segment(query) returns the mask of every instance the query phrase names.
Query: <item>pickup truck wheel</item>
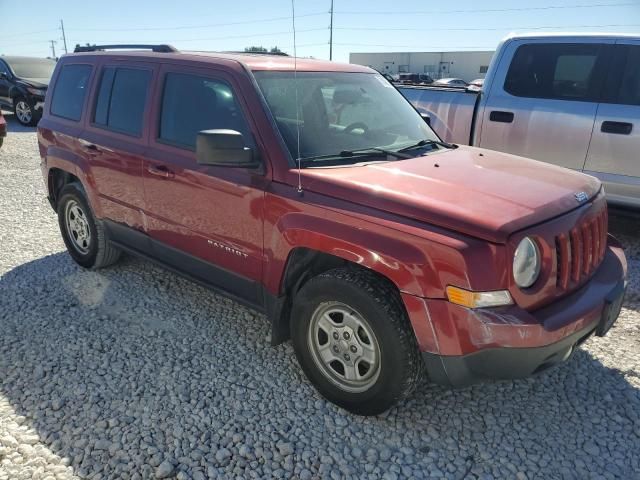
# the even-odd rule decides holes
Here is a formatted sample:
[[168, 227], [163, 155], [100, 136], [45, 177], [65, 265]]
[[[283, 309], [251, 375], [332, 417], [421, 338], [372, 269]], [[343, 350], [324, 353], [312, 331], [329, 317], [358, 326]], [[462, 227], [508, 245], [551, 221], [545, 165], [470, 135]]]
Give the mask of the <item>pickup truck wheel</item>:
[[33, 126], [37, 121], [36, 116], [32, 107], [26, 99], [22, 97], [14, 99], [14, 112], [16, 117], [21, 124], [25, 126]]
[[57, 208], [59, 224], [63, 239], [70, 255], [82, 267], [96, 269], [115, 263], [119, 258], [122, 251], [109, 242], [102, 223], [96, 222], [81, 186], [76, 183], [72, 183], [65, 186], [60, 193]]
[[319, 275], [309, 280], [295, 297], [291, 315], [291, 329], [294, 348], [299, 362], [306, 375], [324, 397], [351, 412], [362, 415], [375, 415], [383, 412], [411, 393], [420, 378], [421, 362], [413, 332], [398, 294], [390, 285], [370, 272], [353, 268], [338, 268]]

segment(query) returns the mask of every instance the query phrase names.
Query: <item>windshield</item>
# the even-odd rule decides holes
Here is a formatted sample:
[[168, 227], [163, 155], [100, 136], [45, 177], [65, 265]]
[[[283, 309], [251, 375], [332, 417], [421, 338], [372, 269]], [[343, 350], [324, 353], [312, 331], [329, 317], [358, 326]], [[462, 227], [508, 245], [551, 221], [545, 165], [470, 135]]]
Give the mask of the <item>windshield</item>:
[[[300, 158], [338, 154], [346, 151], [380, 148], [395, 151], [424, 140], [439, 140], [435, 134], [403, 96], [385, 79], [380, 74], [337, 72], [297, 72], [298, 115], [296, 116], [296, 85], [293, 72], [255, 71], [255, 76], [293, 159], [297, 158], [297, 142], [296, 121], [300, 130]], [[344, 163], [356, 162], [355, 157], [350, 160], [346, 159]]]
[[44, 59], [38, 59], [10, 60], [10, 66], [16, 76], [22, 78], [49, 79], [51, 76], [56, 64], [55, 61]]

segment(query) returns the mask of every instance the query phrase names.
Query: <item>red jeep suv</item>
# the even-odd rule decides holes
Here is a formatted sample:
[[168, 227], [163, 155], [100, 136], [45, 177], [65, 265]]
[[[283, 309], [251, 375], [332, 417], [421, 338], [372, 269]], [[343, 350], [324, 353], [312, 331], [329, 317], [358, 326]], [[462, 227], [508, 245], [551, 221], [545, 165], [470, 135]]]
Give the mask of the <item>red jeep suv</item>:
[[433, 382], [458, 386], [481, 380], [525, 377], [562, 362], [591, 334], [604, 335], [619, 315], [625, 287], [626, 259], [618, 243], [608, 235], [605, 195], [598, 179], [558, 167], [502, 153], [443, 143], [402, 95], [376, 71], [361, 66], [261, 54], [182, 52], [166, 45], [138, 46], [115, 52], [113, 47], [81, 47], [57, 63], [38, 130], [43, 176], [70, 256], [84, 268], [100, 268], [116, 262], [122, 251], [146, 257], [266, 313], [274, 345], [290, 338], [303, 371], [324, 397], [349, 410], [363, 415], [380, 413], [410, 393], [424, 371]]

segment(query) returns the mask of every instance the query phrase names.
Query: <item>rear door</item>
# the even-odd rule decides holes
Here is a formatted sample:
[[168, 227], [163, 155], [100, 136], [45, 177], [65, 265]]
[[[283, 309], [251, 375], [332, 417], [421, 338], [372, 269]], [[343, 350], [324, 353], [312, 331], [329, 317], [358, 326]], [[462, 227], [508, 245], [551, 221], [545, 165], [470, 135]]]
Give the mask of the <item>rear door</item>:
[[577, 41], [571, 43], [541, 40], [514, 41], [506, 44], [503, 58], [512, 59], [510, 64], [499, 67], [493, 82], [487, 103], [482, 113], [479, 146], [527, 157], [578, 170], [582, 170], [586, 158], [595, 118], [599, 98], [612, 41]]
[[640, 208], [640, 40], [618, 40], [601, 102], [598, 109], [592, 138], [584, 171], [603, 180], [608, 200]]
[[89, 107], [90, 118], [80, 140], [82, 146], [89, 161], [103, 216], [111, 221], [144, 231], [142, 212], [144, 207], [143, 181], [142, 177], [143, 159], [148, 142], [148, 126], [145, 121], [144, 113], [150, 97], [153, 77], [155, 73], [155, 64], [149, 63], [110, 60], [106, 59], [101, 66], [92, 101]]

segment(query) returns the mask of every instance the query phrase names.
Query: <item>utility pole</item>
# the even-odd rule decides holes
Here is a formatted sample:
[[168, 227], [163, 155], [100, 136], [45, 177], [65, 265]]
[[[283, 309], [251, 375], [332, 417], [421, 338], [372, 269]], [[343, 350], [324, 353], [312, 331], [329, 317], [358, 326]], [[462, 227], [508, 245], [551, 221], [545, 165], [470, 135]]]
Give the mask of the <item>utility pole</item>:
[[60, 22], [60, 26], [62, 33], [62, 37], [64, 48], [65, 54], [67, 54], [68, 53], [67, 48], [66, 38], [63, 21], [61, 18]]
[[331, 0], [330, 19], [330, 53], [329, 51], [330, 56], [330, 60], [332, 60], [332, 56], [333, 36], [333, 22], [334, 4], [334, 0]]
[[50, 40], [52, 53], [52, 58], [54, 59], [56, 58], [55, 49], [55, 44], [58, 43], [54, 40]]

